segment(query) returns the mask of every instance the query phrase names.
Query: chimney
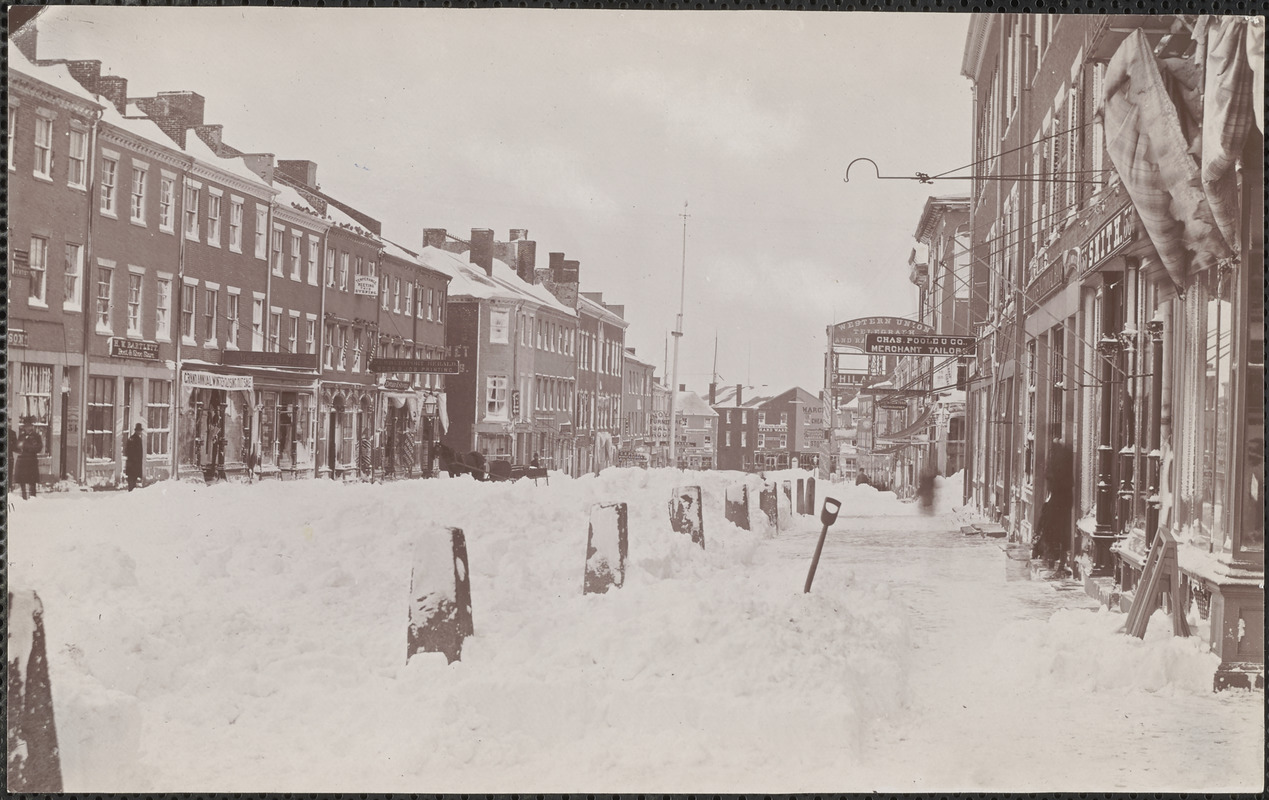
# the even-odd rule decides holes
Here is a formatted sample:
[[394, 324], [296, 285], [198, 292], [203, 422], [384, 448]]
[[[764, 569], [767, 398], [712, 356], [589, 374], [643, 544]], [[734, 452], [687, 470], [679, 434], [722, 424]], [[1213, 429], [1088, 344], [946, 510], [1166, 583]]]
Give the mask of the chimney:
[[195, 128], [194, 130], [197, 136], [214, 152], [218, 155], [221, 155], [223, 131], [223, 125], [216, 124], [214, 125], [202, 125]]
[[564, 260], [564, 254], [561, 252], [551, 252], [549, 255], [549, 264], [550, 280], [556, 282], [561, 282], [561, 277], [562, 267]]
[[494, 230], [479, 228], [471, 230], [469, 262], [482, 268], [488, 276], [493, 277], [493, 258]]
[[735, 384], [736, 393], [736, 397], [735, 402], [738, 407], [742, 405], [742, 384]]
[[566, 284], [572, 284], [575, 288], [579, 281], [579, 262], [575, 260], [563, 260], [560, 276], [560, 282]]
[[[242, 154], [241, 157], [246, 166], [253, 172], [258, 175], [266, 182], [270, 184], [274, 183], [274, 174], [275, 170], [274, 155], [269, 153], [259, 154]], [[320, 208], [323, 213], [325, 212], [325, 205], [313, 204]], [[221, 144], [230, 151], [235, 151], [235, 149]]]
[[178, 91], [174, 92], [160, 92], [153, 98], [135, 98], [134, 102], [145, 115], [150, 118], [171, 138], [183, 149], [186, 144], [186, 130], [203, 125], [205, 100], [202, 95], [189, 91]]
[[43, 9], [37, 6], [28, 6], [14, 5], [7, 9], [9, 16], [8, 23], [12, 41], [22, 55], [32, 62], [36, 62], [38, 45], [38, 30], [33, 20]]
[[95, 92], [109, 101], [121, 115], [127, 113], [127, 89], [128, 83], [127, 79], [120, 76], [107, 76], [99, 76], [96, 83]]
[[434, 247], [439, 249], [443, 248], [446, 238], [446, 229], [436, 228], [425, 228], [423, 232], [423, 247]]
[[[535, 282], [536, 258], [536, 241], [521, 238], [516, 240], [518, 244], [516, 251], [516, 261], [515, 265], [517, 273], [522, 280], [531, 285]], [[527, 229], [523, 233], [527, 235]]]
[[509, 229], [509, 241], [513, 242], [527, 239], [528, 235], [528, 229]]
[[316, 180], [317, 166], [315, 162], [307, 160], [277, 160], [276, 171], [297, 182], [311, 189], [317, 190], [319, 188]]
[[708, 403], [712, 408], [716, 403], [716, 394], [717, 384], [712, 381], [709, 385]]
[[101, 74], [101, 60], [71, 60], [64, 63], [72, 77], [84, 88], [93, 93], [99, 93], [97, 87]]

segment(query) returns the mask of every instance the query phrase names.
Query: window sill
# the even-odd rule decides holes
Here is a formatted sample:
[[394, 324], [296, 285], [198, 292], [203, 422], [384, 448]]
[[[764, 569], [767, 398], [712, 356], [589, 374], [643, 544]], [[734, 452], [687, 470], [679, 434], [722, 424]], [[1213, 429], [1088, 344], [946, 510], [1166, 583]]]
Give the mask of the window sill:
[[62, 308], [63, 312], [76, 313], [82, 313], [82, 308], [77, 305], [68, 305], [64, 304]]
[[50, 184], [54, 183], [51, 175], [47, 175], [39, 173], [32, 173], [33, 179]]
[[185, 239], [192, 242], [199, 243], [200, 242], [200, 238], [196, 230], [194, 233], [186, 232], [185, 235]]
[[219, 239], [209, 239], [205, 242], [207, 246], [214, 247], [220, 250], [221, 246]]
[[140, 220], [132, 218], [128, 221], [133, 225], [144, 229], [149, 227], [144, 220]]
[[180, 343], [184, 346], [197, 347], [198, 345], [197, 341], [194, 339], [182, 337]]
[[202, 344], [203, 349], [216, 350], [220, 349], [220, 344], [216, 341], [209, 341]]
[[68, 183], [67, 186], [70, 189], [86, 193], [87, 191], [87, 186], [85, 185], [74, 184]]
[[111, 328], [98, 325], [95, 328], [95, 334], [102, 336], [113, 336], [114, 332]]
[[231, 244], [228, 249], [230, 253], [238, 254], [242, 254], [241, 246], [237, 247]]
[[144, 339], [142, 332], [134, 330], [128, 330], [125, 338], [132, 339], [140, 341]]
[[37, 309], [48, 310], [48, 306], [46, 302], [44, 302], [30, 298], [28, 298], [28, 307]]
[[159, 229], [160, 232], [170, 235], [174, 235], [174, 228], [160, 226]]
[[99, 212], [102, 217], [108, 218], [114, 220], [118, 219], [117, 213], [113, 211], [99, 208]]

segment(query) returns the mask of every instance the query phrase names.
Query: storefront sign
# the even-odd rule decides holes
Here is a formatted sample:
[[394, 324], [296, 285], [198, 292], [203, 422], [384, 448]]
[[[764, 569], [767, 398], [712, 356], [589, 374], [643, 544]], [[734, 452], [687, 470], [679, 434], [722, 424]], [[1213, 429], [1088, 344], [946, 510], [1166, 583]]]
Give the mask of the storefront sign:
[[222, 363], [226, 365], [249, 366], [276, 367], [295, 369], [317, 370], [317, 354], [242, 351], [236, 350], [226, 350], [222, 355]]
[[183, 371], [182, 376], [182, 386], [196, 388], [208, 388], [226, 390], [245, 390], [249, 391], [254, 389], [253, 376], [226, 375], [197, 371]]
[[868, 387], [860, 390], [859, 395], [872, 395], [880, 397], [893, 397], [897, 398], [910, 397], [918, 397], [927, 395], [929, 391], [917, 389], [905, 389], [882, 387]]
[[521, 409], [521, 395], [520, 390], [516, 389], [511, 391], [511, 413], [512, 417], [517, 419], [520, 417]]
[[398, 358], [371, 358], [368, 365], [370, 373], [420, 373], [454, 375], [461, 374], [460, 366], [457, 359], [420, 359]]
[[832, 383], [834, 387], [851, 386], [862, 386], [868, 377], [868, 373], [862, 372], [839, 372], [833, 374]]
[[930, 325], [914, 320], [897, 317], [879, 316], [855, 319], [830, 326], [830, 335], [833, 346], [853, 347], [862, 350], [865, 345], [865, 336], [870, 333], [900, 334], [904, 333], [921, 334], [933, 334], [937, 331]]
[[411, 387], [410, 383], [407, 381], [395, 379], [385, 379], [383, 383], [383, 388], [390, 391], [408, 391]]
[[1134, 240], [1136, 232], [1135, 212], [1132, 205], [1128, 205], [1100, 228], [1089, 238], [1081, 249], [1080, 271], [1081, 275], [1085, 274], [1096, 269], [1107, 259]]
[[1026, 290], [1027, 310], [1034, 308], [1049, 295], [1065, 284], [1068, 273], [1067, 266], [1072, 263], [1077, 263], [1079, 256], [1079, 250], [1072, 249], [1049, 265], [1033, 280]]
[[116, 358], [125, 358], [155, 361], [159, 359], [159, 344], [155, 342], [142, 341], [116, 337], [111, 337], [109, 341], [110, 356]]
[[354, 290], [354, 295], [376, 297], [378, 296], [378, 279], [372, 275], [360, 275], [355, 277]]
[[28, 336], [26, 330], [8, 329], [7, 342], [7, 347], [19, 347], [23, 348], [28, 347]]
[[960, 355], [972, 350], [977, 345], [974, 337], [958, 336], [910, 334], [867, 333], [865, 337], [864, 349], [866, 353], [892, 355]]

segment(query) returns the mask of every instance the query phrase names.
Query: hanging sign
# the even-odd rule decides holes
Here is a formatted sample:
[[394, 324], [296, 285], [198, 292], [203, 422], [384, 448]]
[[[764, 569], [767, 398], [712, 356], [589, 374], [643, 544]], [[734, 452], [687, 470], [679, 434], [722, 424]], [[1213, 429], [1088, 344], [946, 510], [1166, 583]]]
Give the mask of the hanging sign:
[[368, 365], [370, 373], [424, 373], [453, 375], [460, 374], [461, 370], [457, 359], [421, 359], [399, 358], [371, 358]]
[[865, 337], [864, 350], [870, 354], [899, 355], [961, 355], [972, 350], [978, 341], [973, 337], [962, 336], [899, 334], [867, 333]]
[[879, 316], [860, 318], [840, 323], [829, 327], [829, 331], [832, 345], [864, 349], [866, 335], [870, 333], [915, 334], [935, 334], [936, 330], [931, 325], [915, 320], [898, 317]]

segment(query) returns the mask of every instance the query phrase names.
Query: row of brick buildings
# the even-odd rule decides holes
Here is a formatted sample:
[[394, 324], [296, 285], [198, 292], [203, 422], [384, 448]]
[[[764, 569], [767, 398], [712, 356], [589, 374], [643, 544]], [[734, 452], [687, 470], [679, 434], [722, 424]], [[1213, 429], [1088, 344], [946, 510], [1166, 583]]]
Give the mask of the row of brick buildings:
[[8, 107], [9, 265], [9, 404], [14, 418], [30, 418], [45, 445], [40, 461], [43, 478], [112, 485], [120, 480], [124, 439], [138, 422], [146, 432], [146, 480], [197, 475], [359, 478], [430, 473], [435, 462], [433, 442], [523, 464], [532, 461], [577, 473], [618, 463], [653, 463], [667, 442], [655, 440], [654, 407], [658, 394], [652, 368], [625, 347], [624, 309], [579, 289], [579, 265], [555, 251], [541, 268], [526, 230], [514, 230], [500, 243], [489, 229], [474, 229], [466, 240], [438, 229], [425, 229], [417, 244], [403, 245], [386, 236], [379, 221], [319, 187], [315, 163], [240, 151], [225, 141], [223, 128], [203, 120], [204, 99], [191, 91], [130, 98], [125, 78], [103, 74], [100, 61], [39, 60], [35, 27], [29, 24], [10, 38]]
[[966, 500], [996, 519], [1020, 542], [1032, 542], [1041, 527], [1049, 459], [1060, 445], [1074, 450], [1074, 506], [1060, 524], [1061, 538], [1089, 592], [1109, 603], [1127, 604], [1136, 594], [1149, 547], [1164, 533], [1176, 539], [1185, 605], [1196, 604], [1212, 649], [1222, 657], [1217, 686], [1263, 682], [1264, 474], [1264, 21], [1263, 17], [1027, 15], [975, 15], [970, 23], [961, 72], [973, 83], [973, 174], [969, 195], [955, 201], [968, 215], [968, 317], [977, 345], [967, 382]]

